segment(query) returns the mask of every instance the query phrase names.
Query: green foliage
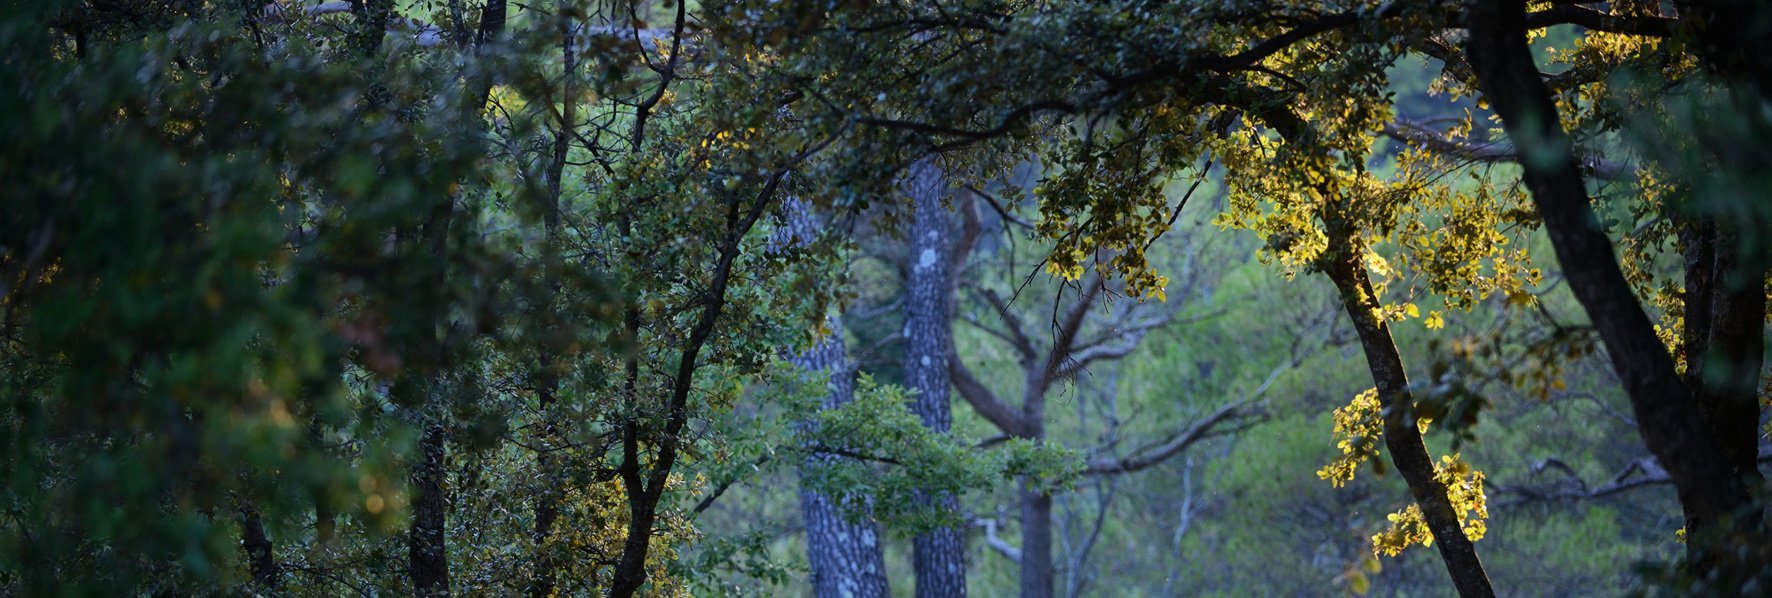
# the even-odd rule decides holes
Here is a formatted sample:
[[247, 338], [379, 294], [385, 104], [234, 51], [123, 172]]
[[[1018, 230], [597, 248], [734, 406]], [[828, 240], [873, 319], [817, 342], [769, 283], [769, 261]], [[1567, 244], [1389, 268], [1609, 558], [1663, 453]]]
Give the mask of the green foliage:
[[[650, 538], [645, 591], [663, 595], [737, 591], [739, 577], [786, 585], [796, 573], [774, 528], [700, 529], [701, 503], [807, 462], [805, 483], [904, 533], [966, 522], [917, 508], [920, 495], [953, 494], [984, 515], [1017, 477], [1053, 492], [1077, 589], [1100, 570], [1144, 591], [1202, 593], [1431, 592], [1436, 562], [1404, 546], [1431, 542], [1415, 506], [1401, 504], [1398, 480], [1353, 474], [1379, 453], [1383, 416], [1350, 348], [1307, 358], [1300, 344], [1346, 342], [1335, 321], [1300, 311], [1310, 292], [1265, 286], [1249, 255], [1293, 278], [1345, 257], [1372, 278], [1375, 309], [1419, 367], [1413, 411], [1443, 455], [1436, 472], [1503, 589], [1626, 591], [1637, 581], [1618, 562], [1669, 559], [1674, 500], [1653, 492], [1577, 506], [1493, 505], [1487, 494], [1606, 478], [1640, 452], [1588, 325], [1556, 318], [1575, 311], [1513, 164], [1458, 47], [1460, 4], [1361, 1], [1039, 3], [975, 0], [931, 4], [808, 1], [514, 5], [503, 35], [478, 33], [481, 3], [366, 1], [320, 16], [287, 2], [21, 2], [0, 21], [0, 178], [0, 547], [0, 594], [411, 593], [409, 545], [421, 430], [442, 430], [447, 552], [456, 593], [518, 593], [550, 567], [562, 593], [604, 592], [632, 538]], [[903, 389], [862, 376], [854, 403], [819, 411], [820, 386], [780, 367], [781, 357], [828, 335], [824, 321], [855, 296], [893, 296], [887, 276], [848, 264], [866, 252], [856, 231], [894, 231], [903, 212], [895, 181], [909, 163], [931, 156], [1004, 203], [993, 225], [1030, 212], [1031, 263], [993, 256], [1034, 299], [1098, 270], [1132, 299], [1183, 299], [1186, 331], [1160, 331], [1123, 369], [1080, 372], [1046, 416], [1051, 441], [978, 441], [964, 411], [954, 434], [930, 434], [908, 410]], [[1767, 270], [1768, 165], [1765, 99], [1703, 60], [1701, 31], [1662, 37], [1557, 26], [1532, 33], [1564, 129], [1573, 133], [1605, 227], [1623, 245], [1624, 267], [1670, 350], [1685, 360], [1681, 237], [1695, 220], [1723, 222], [1746, 273]], [[1223, 396], [1273, 395], [1277, 422], [1203, 444], [1212, 454], [1083, 491], [1084, 440], [1105, 453]], [[1766, 557], [1744, 547], [1709, 581], [1648, 572], [1671, 587], [1750, 593]], [[1025, 365], [964, 330], [959, 342], [988, 384], [1013, 384]], [[1229, 249], [1156, 244], [1184, 218], [1216, 222]], [[1654, 2], [1607, 3], [1598, 29], [1659, 20]], [[789, 196], [830, 218], [825, 230], [798, 231], [780, 205]], [[263, 573], [241, 544], [262, 530], [273, 568]], [[887, 318], [857, 325], [870, 346], [896, 327]], [[1588, 5], [1534, 4], [1545, 15], [1601, 11]], [[1035, 182], [993, 180], [1021, 166], [1038, 171]], [[634, 537], [628, 525], [639, 512], [658, 519]], [[557, 513], [548, 534], [535, 532], [544, 509]], [[1571, 479], [1544, 473], [1558, 456]]]
[[936, 527], [963, 525], [967, 522], [952, 520], [958, 513], [933, 511], [918, 502], [918, 496], [937, 494], [963, 496], [991, 487], [995, 482], [1025, 476], [1055, 490], [1068, 489], [1082, 469], [1082, 460], [1074, 451], [1021, 439], [1006, 440], [985, 451], [976, 450], [973, 443], [951, 434], [931, 432], [909, 408], [903, 388], [876, 385], [865, 373], [859, 379], [855, 401], [837, 408], [818, 411], [811, 434], [800, 441], [811, 453], [847, 456], [851, 459], [814, 460], [804, 473], [804, 483], [833, 496], [844, 496], [844, 506], [853, 516], [872, 516], [889, 527], [908, 535]]
[[[14, 523], [1, 536], [8, 570], [37, 590], [100, 591], [151, 584], [173, 591], [241, 580], [234, 515], [248, 501], [281, 523], [317, 499], [371, 529], [396, 526], [400, 507], [356, 479], [386, 478], [410, 437], [370, 385], [354, 381], [368, 370], [388, 376], [440, 367], [409, 349], [424, 343], [446, 354], [460, 349], [436, 324], [443, 314], [476, 306], [488, 289], [461, 281], [503, 270], [502, 257], [482, 249], [469, 217], [431, 233], [450, 246], [443, 255], [393, 240], [418, 228], [453, 201], [471, 215], [479, 200], [458, 195], [458, 178], [473, 178], [483, 151], [451, 98], [417, 104], [448, 77], [420, 63], [399, 62], [370, 78], [350, 60], [296, 42], [264, 53], [243, 30], [180, 19], [163, 27], [110, 31], [116, 41], [78, 40], [79, 59], [44, 24], [62, 9], [52, 4], [9, 17], [0, 37], [9, 54], [1, 129], [12, 141], [0, 168], [13, 182], [4, 193], [5, 340], [4, 505]], [[399, 90], [391, 105], [377, 107], [366, 102], [378, 90]], [[437, 277], [446, 262], [457, 276]]]

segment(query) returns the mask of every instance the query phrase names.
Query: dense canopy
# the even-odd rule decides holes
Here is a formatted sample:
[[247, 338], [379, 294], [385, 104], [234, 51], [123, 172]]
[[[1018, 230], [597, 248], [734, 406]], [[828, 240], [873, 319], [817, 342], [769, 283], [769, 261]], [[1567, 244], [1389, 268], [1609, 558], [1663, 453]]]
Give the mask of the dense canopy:
[[1772, 243], [1772, 8], [1743, 0], [836, 1], [832, 0], [51, 0], [8, 7], [0, 30], [0, 318], [0, 595], [1027, 595], [1758, 595], [1772, 585], [1765, 475], [1772, 387], [1764, 355]]

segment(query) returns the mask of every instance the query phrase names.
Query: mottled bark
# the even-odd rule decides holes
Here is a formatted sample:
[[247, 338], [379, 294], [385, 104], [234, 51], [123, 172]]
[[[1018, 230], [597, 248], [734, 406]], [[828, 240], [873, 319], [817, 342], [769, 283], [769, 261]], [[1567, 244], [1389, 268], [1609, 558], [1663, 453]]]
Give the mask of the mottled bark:
[[[820, 597], [887, 598], [890, 594], [878, 528], [871, 518], [854, 521], [847, 520], [839, 501], [845, 498], [855, 500], [859, 498], [827, 496], [810, 488], [802, 487], [800, 496], [814, 596]], [[829, 391], [823, 401], [823, 408], [835, 408], [853, 400], [854, 384], [849, 375], [845, 347], [841, 337], [840, 318], [831, 317], [826, 324], [834, 332], [815, 346], [792, 359], [795, 364], [828, 380]], [[814, 455], [808, 457], [804, 467], [813, 467], [818, 460], [843, 458], [830, 455]]]
[[1392, 462], [1405, 481], [1420, 510], [1457, 590], [1464, 597], [1492, 597], [1495, 593], [1472, 543], [1463, 532], [1447, 489], [1435, 476], [1434, 460], [1427, 450], [1413, 414], [1413, 403], [1403, 362], [1387, 324], [1377, 315], [1380, 306], [1360, 257], [1363, 248], [1354, 247], [1351, 239], [1343, 235], [1338, 253], [1325, 258], [1324, 271], [1336, 285], [1364, 350], [1383, 412], [1385, 445]]
[[408, 537], [410, 577], [415, 594], [419, 596], [446, 596], [451, 592], [446, 547], [445, 519], [447, 508], [443, 487], [445, 474], [446, 432], [442, 423], [427, 424], [421, 440], [421, 460], [413, 469], [411, 483], [411, 498], [412, 523]]
[[[1527, 47], [1523, 0], [1499, 0], [1470, 3], [1468, 55], [1482, 93], [1501, 118], [1506, 131], [1520, 149], [1524, 183], [1531, 192], [1569, 284], [1598, 331], [1630, 399], [1644, 442], [1673, 479], [1692, 538], [1714, 537], [1721, 529], [1732, 535], [1759, 535], [1758, 526], [1744, 526], [1739, 516], [1753, 505], [1746, 484], [1726, 457], [1692, 396], [1677, 374], [1672, 359], [1621, 272], [1610, 240], [1604, 233], [1591, 207], [1570, 137], [1563, 131], [1553, 102]], [[1687, 542], [1689, 566], [1701, 576], [1715, 565], [1711, 541]]]
[[[814, 596], [822, 597], [886, 598], [890, 595], [878, 525], [869, 517], [854, 522], [845, 517], [841, 500], [866, 498], [829, 496], [802, 485], [800, 496]], [[850, 373], [840, 317], [831, 316], [824, 321], [831, 334], [807, 350], [790, 358], [791, 362], [826, 382], [828, 391], [820, 404], [823, 409], [837, 408], [854, 400], [855, 385]], [[773, 250], [780, 250], [809, 243], [820, 234], [821, 225], [808, 204], [796, 198], [788, 198], [782, 203], [786, 218], [772, 241]], [[810, 453], [802, 466], [803, 472], [825, 460], [843, 458], [834, 455]]]
[[[908, 238], [910, 266], [908, 275], [904, 334], [906, 346], [904, 366], [907, 386], [915, 392], [911, 408], [933, 432], [947, 432], [951, 426], [949, 362], [951, 358], [947, 327], [951, 325], [950, 254], [952, 217], [943, 202], [947, 183], [939, 166], [930, 158], [912, 165], [903, 185], [911, 196], [914, 212]], [[919, 535], [913, 538], [917, 596], [953, 597], [966, 595], [963, 539], [957, 529], [944, 526]], [[956, 498], [946, 495], [922, 497], [931, 507], [948, 513], [958, 510]]]

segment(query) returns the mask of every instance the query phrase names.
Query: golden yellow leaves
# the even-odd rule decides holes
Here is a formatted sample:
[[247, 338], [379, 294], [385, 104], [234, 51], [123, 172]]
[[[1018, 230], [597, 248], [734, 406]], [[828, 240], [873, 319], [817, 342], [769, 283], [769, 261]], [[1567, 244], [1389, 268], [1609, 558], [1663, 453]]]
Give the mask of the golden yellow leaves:
[[[1359, 465], [1376, 456], [1384, 431], [1381, 406], [1374, 388], [1357, 394], [1348, 405], [1333, 411], [1334, 432], [1341, 455], [1316, 473], [1318, 477], [1330, 481], [1334, 487], [1342, 487], [1352, 480]], [[1435, 465], [1434, 478], [1447, 489], [1447, 496], [1467, 537], [1473, 541], [1481, 539], [1487, 531], [1487, 503], [1483, 484], [1486, 477], [1454, 455], [1444, 457]], [[1433, 538], [1418, 505], [1412, 504], [1402, 510], [1388, 515], [1388, 527], [1371, 538], [1374, 553], [1395, 556], [1410, 545], [1432, 546]], [[1415, 421], [1418, 429], [1425, 432], [1431, 421], [1425, 417]]]
[[1341, 487], [1352, 480], [1359, 465], [1377, 454], [1377, 447], [1383, 436], [1383, 423], [1376, 388], [1360, 392], [1349, 404], [1334, 411], [1334, 437], [1338, 439], [1337, 445], [1343, 454], [1317, 472], [1317, 477], [1330, 481], [1334, 487]]
[[753, 126], [742, 131], [720, 131], [708, 138], [704, 138], [700, 143], [701, 149], [725, 149], [735, 151], [745, 151], [752, 147], [752, 141], [760, 131]]
[[1424, 326], [1430, 330], [1437, 330], [1441, 329], [1445, 326], [1445, 322], [1440, 311], [1436, 310], [1432, 310], [1429, 314], [1423, 321]]
[[[1434, 478], [1447, 488], [1447, 496], [1457, 517], [1461, 530], [1470, 541], [1479, 541], [1487, 532], [1487, 502], [1483, 484], [1485, 479], [1484, 474], [1473, 469], [1456, 455], [1444, 456], [1435, 467]], [[1417, 544], [1430, 548], [1435, 538], [1427, 525], [1418, 504], [1411, 504], [1404, 509], [1388, 515], [1389, 527], [1371, 538], [1374, 552], [1394, 557], [1410, 546]]]

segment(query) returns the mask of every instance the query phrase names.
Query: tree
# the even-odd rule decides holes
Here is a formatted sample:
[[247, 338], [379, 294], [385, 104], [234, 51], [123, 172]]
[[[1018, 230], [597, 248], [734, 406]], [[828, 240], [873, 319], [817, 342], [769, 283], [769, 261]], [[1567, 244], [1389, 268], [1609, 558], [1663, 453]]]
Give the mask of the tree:
[[[945, 204], [946, 179], [937, 163], [927, 160], [914, 164], [906, 175], [904, 185], [911, 199], [912, 223], [906, 234], [912, 261], [906, 282], [904, 335], [906, 351], [903, 367], [908, 388], [915, 392], [913, 410], [928, 428], [937, 433], [947, 433], [953, 424], [949, 396], [949, 363], [955, 361], [947, 331], [950, 325], [952, 309], [949, 256], [955, 253], [950, 236], [950, 220]], [[963, 596], [967, 593], [963, 541], [955, 527], [940, 527], [917, 535], [913, 543], [918, 596]], [[956, 513], [959, 505], [953, 496], [936, 495], [923, 498], [933, 510]]]
[[[1210, 3], [1129, 18], [1072, 8], [978, 3], [932, 11], [897, 5], [888, 10], [829, 14], [821, 31], [841, 31], [844, 37], [818, 36], [821, 49], [838, 56], [816, 64], [857, 72], [902, 72], [914, 80], [942, 82], [914, 98], [918, 111], [852, 109], [853, 118], [879, 131], [915, 136], [940, 149], [1042, 140], [1053, 163], [1088, 193], [1054, 193], [1042, 197], [1043, 232], [1057, 243], [1051, 271], [1075, 280], [1095, 245], [1123, 251], [1106, 264], [1138, 295], [1158, 286], [1142, 260], [1142, 240], [1161, 230], [1158, 176], [1196, 162], [1204, 146], [1219, 152], [1273, 140], [1267, 132], [1285, 128], [1267, 117], [1278, 106], [1300, 108], [1316, 130], [1310, 137], [1290, 139], [1274, 159], [1284, 165], [1294, 143], [1318, 157], [1313, 172], [1362, 171], [1367, 166], [1357, 161], [1389, 117], [1383, 69], [1407, 52], [1443, 59], [1448, 75], [1463, 90], [1474, 90], [1497, 109], [1513, 136], [1552, 243], [1585, 301], [1634, 397], [1663, 417], [1639, 417], [1647, 443], [1678, 473], [1687, 505], [1703, 526], [1747, 504], [1739, 476], [1751, 448], [1735, 441], [1735, 466], [1713, 447], [1694, 405], [1682, 400], [1648, 399], [1686, 395], [1671, 365], [1635, 368], [1626, 364], [1670, 363], [1624, 279], [1605, 273], [1618, 270], [1604, 235], [1590, 224], [1580, 172], [1569, 141], [1553, 134], [1558, 114], [1544, 93], [1520, 93], [1545, 84], [1525, 51], [1526, 32], [1564, 25], [1583, 27], [1602, 39], [1663, 37], [1679, 29], [1682, 21], [1631, 8], [1560, 5], [1530, 12], [1510, 3], [1504, 22], [1490, 5], [1466, 12], [1457, 2], [1414, 6], [1363, 4], [1256, 6]], [[1556, 82], [1569, 90], [1592, 86], [1618, 63], [1597, 59], [1578, 64]], [[1324, 249], [1324, 236], [1300, 238], [1292, 266], [1304, 266]], [[1441, 32], [1470, 30], [1470, 63]], [[1753, 73], [1753, 60], [1727, 57], [1711, 59], [1739, 73]], [[834, 76], [828, 88], [843, 91], [867, 89], [865, 82]], [[1557, 168], [1562, 200], [1545, 200], [1550, 167]], [[915, 55], [895, 49], [905, 31], [922, 41]], [[1557, 159], [1534, 163], [1546, 139]], [[1397, 204], [1361, 205], [1359, 211], [1383, 211]], [[1750, 517], [1735, 517], [1749, 533], [1758, 526]], [[1531, 111], [1508, 106], [1533, 96]], [[1055, 133], [1071, 143], [1043, 141]], [[1717, 27], [1726, 39], [1734, 25]]]
[[[1588, 204], [1585, 182], [1544, 83], [1534, 68], [1526, 44], [1526, 13], [1524, 3], [1495, 3], [1473, 7], [1470, 16], [1469, 59], [1483, 89], [1511, 135], [1522, 148], [1521, 167], [1561, 261], [1570, 272], [1570, 283], [1594, 322], [1631, 397], [1645, 442], [1669, 471], [1680, 494], [1690, 534], [1709, 534], [1724, 528], [1751, 539], [1763, 534], [1759, 507], [1750, 507], [1749, 480], [1759, 478], [1757, 467], [1742, 468], [1724, 452], [1704, 419], [1707, 410], [1715, 417], [1739, 412], [1701, 406], [1680, 382], [1672, 360], [1631, 291]], [[1708, 539], [1688, 543], [1690, 564], [1701, 578], [1716, 564], [1715, 545]]]
[[[295, 514], [350, 478], [356, 520], [389, 525], [397, 511], [377, 488], [406, 446], [405, 426], [375, 414], [346, 423], [337, 415], [362, 401], [386, 403], [338, 374], [341, 368], [405, 379], [434, 373], [437, 361], [415, 352], [393, 358], [394, 347], [412, 347], [422, 328], [439, 356], [460, 348], [434, 335], [437, 314], [486, 297], [486, 288], [437, 278], [436, 272], [496, 269], [504, 257], [473, 241], [474, 222], [437, 217], [461, 204], [471, 212], [478, 202], [453, 191], [453, 179], [420, 175], [435, 170], [471, 176], [481, 165], [461, 96], [435, 92], [451, 75], [399, 60], [374, 72], [361, 68], [357, 48], [322, 50], [233, 8], [167, 3], [122, 7], [51, 3], [28, 12], [6, 44], [32, 60], [6, 72], [19, 85], [8, 126], [20, 135], [20, 154], [6, 161], [25, 184], [4, 202], [25, 211], [6, 235], [9, 386], [19, 400], [7, 410], [11, 503], [22, 509], [8, 541], [27, 587], [98, 592], [156, 585], [165, 589], [212, 587], [231, 578], [238, 528], [216, 513], [239, 513], [257, 583], [277, 587], [291, 571], [276, 551]], [[344, 460], [308, 441], [298, 417], [346, 435], [392, 433], [392, 441]], [[76, 97], [87, 97], [81, 112], [62, 111]], [[76, 184], [55, 186], [35, 170]], [[87, 159], [48, 165], [76, 152]], [[238, 506], [215, 501], [238, 496]]]
[[[806, 550], [812, 573], [812, 587], [816, 596], [854, 596], [862, 598], [883, 598], [891, 595], [884, 560], [884, 546], [876, 523], [869, 517], [851, 518], [840, 505], [844, 502], [869, 500], [866, 496], [827, 495], [803, 483], [800, 492], [800, 507], [806, 530]], [[824, 382], [828, 390], [820, 404], [823, 409], [838, 409], [854, 400], [855, 386], [847, 357], [840, 318], [831, 315], [821, 324], [827, 336], [789, 360]], [[821, 235], [819, 224], [803, 201], [789, 200], [783, 204], [787, 215], [777, 237], [786, 237], [784, 244], [804, 244]], [[810, 461], [843, 458], [837, 456], [812, 452], [805, 458]], [[813, 426], [815, 422], [802, 422], [803, 426]]]
[[[1047, 401], [1054, 392], [1135, 353], [1147, 335], [1175, 323], [1181, 300], [1194, 294], [1189, 285], [1168, 285], [1179, 301], [1163, 305], [1108, 298], [1104, 280], [1095, 275], [1072, 286], [1060, 285], [1050, 303], [1031, 299], [1044, 293], [1029, 290], [1029, 280], [1010, 281], [1011, 295], [976, 274], [987, 269], [982, 265], [967, 267], [980, 236], [986, 233], [981, 213], [987, 204], [999, 212], [1002, 229], [991, 233], [1008, 235], [1019, 220], [999, 198], [973, 187], [971, 200], [958, 205], [963, 216], [958, 243], [946, 253], [951, 271], [943, 285], [944, 302], [955, 303], [963, 290], [988, 316], [953, 314], [939, 326], [945, 345], [953, 346], [956, 318], [1006, 346], [1016, 356], [1022, 385], [1018, 403], [1003, 400], [1006, 393], [989, 385], [962, 359], [956, 356], [947, 366], [957, 391], [976, 412], [1004, 436], [1041, 444], [1062, 442], [1048, 437]], [[1124, 450], [1114, 446], [1090, 447], [1082, 464], [1084, 475], [1108, 477], [1142, 471], [1182, 454], [1202, 440], [1233, 433], [1261, 419], [1259, 400], [1269, 386], [1263, 385], [1247, 396], [1231, 401], [1191, 422], [1161, 434], [1159, 439]], [[1052, 596], [1055, 590], [1056, 560], [1053, 551], [1053, 499], [1060, 489], [1049, 481], [1031, 477], [1019, 480], [1020, 547], [998, 549], [1013, 556], [1020, 568], [1020, 589], [1023, 596]], [[1301, 352], [1274, 372], [1275, 376], [1305, 357]], [[1050, 320], [1047, 331], [1026, 323]], [[1175, 209], [1178, 215], [1190, 196], [1184, 196]], [[1204, 175], [1189, 188], [1197, 191]]]

